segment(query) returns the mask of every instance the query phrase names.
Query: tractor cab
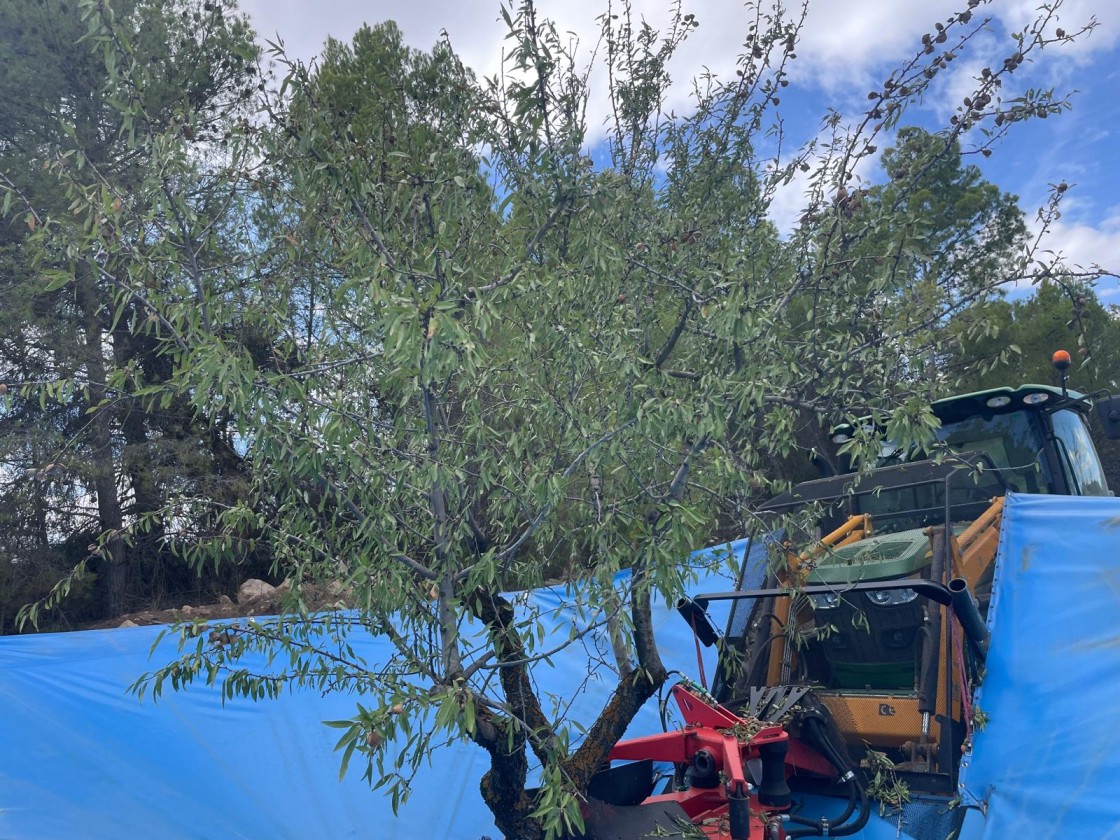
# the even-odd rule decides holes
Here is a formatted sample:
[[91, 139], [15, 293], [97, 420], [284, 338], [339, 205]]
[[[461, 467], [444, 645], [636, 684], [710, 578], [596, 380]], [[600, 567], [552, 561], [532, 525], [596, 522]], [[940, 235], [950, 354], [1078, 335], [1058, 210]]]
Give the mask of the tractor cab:
[[[854, 515], [872, 515], [876, 533], [882, 534], [933, 525], [946, 521], [969, 522], [975, 520], [995, 497], [1010, 492], [1092, 496], [1112, 496], [1086, 422], [1093, 406], [1082, 394], [1044, 385], [1025, 385], [1014, 389], [1005, 387], [947, 398], [931, 404], [940, 425], [926, 449], [905, 449], [885, 439], [874, 472], [859, 474], [844, 461], [842, 474], [805, 482], [776, 497], [760, 509], [763, 513], [784, 514], [815, 504], [823, 505], [818, 524], [821, 535], [830, 533]], [[1120, 396], [1097, 403], [1108, 436], [1120, 438]], [[832, 441], [841, 445], [850, 439], [854, 430], [845, 425], [833, 428]]]
[[[1086, 421], [1092, 406], [1083, 395], [1043, 385], [1025, 385], [1016, 389], [1000, 388], [948, 398], [933, 403], [932, 410], [942, 423], [935, 433], [935, 444], [951, 452], [977, 452], [987, 456], [991, 464], [999, 469], [1009, 489], [1015, 492], [1073, 495], [1109, 495], [1107, 484]], [[883, 461], [902, 455], [888, 443]]]

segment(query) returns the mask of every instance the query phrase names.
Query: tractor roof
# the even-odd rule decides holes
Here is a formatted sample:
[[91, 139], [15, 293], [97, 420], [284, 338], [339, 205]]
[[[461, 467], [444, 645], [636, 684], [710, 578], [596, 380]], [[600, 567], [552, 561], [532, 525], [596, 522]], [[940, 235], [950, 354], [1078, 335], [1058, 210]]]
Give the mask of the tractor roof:
[[1061, 389], [1051, 386], [1035, 384], [1024, 384], [1017, 388], [1001, 387], [950, 397], [933, 402], [931, 406], [934, 413], [943, 423], [956, 421], [969, 416], [987, 413], [999, 413], [1017, 410], [1027, 406], [1044, 404], [1051, 405], [1057, 404], [1083, 412], [1089, 412], [1090, 405], [1079, 392], [1070, 391], [1064, 396]]

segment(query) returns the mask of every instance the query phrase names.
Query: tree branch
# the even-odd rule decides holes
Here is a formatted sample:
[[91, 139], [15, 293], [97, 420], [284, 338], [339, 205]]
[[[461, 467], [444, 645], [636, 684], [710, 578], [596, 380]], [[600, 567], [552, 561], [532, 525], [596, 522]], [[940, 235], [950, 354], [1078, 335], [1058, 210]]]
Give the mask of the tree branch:
[[[551, 511], [554, 505], [553, 501], [549, 500], [515, 540], [506, 548], [497, 554], [496, 559], [498, 563], [503, 563], [515, 557], [524, 546], [527, 541], [539, 527]], [[566, 479], [571, 477], [577, 467], [593, 452], [600, 446], [636, 424], [638, 419], [634, 418], [613, 430], [603, 435], [579, 453], [563, 472], [562, 477]]]

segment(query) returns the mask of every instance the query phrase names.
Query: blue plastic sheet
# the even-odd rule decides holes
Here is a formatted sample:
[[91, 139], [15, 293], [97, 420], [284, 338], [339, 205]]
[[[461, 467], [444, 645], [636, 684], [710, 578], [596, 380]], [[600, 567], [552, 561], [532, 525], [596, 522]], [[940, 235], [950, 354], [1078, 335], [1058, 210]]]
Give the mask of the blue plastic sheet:
[[989, 625], [992, 631], [986, 675], [976, 701], [989, 721], [983, 731], [976, 733], [972, 753], [962, 761], [961, 783], [964, 802], [978, 807], [978, 814], [970, 814], [963, 835], [998, 840], [1017, 837], [1048, 838], [1120, 838], [1120, 499], [1012, 495], [1007, 500]]
[[[335, 733], [320, 722], [352, 715], [355, 697], [299, 691], [274, 701], [221, 703], [217, 690], [198, 687], [141, 704], [125, 690], [138, 675], [173, 657], [173, 645], [147, 658], [158, 627], [0, 639], [0, 840], [98, 838], [360, 838], [477, 840], [498, 835], [477, 791], [487, 756], [471, 744], [450, 744], [435, 753], [415, 784], [412, 797], [395, 817], [385, 796], [370, 792], [356, 767], [339, 782]], [[976, 700], [989, 721], [962, 763], [961, 802], [971, 807], [958, 840], [1046, 837], [1120, 838], [1120, 499], [1011, 495], [1005, 509], [989, 625], [992, 633], [985, 680]], [[608, 680], [587, 680], [587, 651], [577, 645], [537, 676], [543, 691], [567, 698], [573, 685], [588, 682], [572, 709], [574, 719], [588, 721], [607, 698]], [[659, 647], [668, 667], [695, 676], [697, 667], [691, 630], [663, 603], [655, 615]], [[542, 590], [528, 596], [558, 631], [579, 618], [562, 610], [558, 591]], [[876, 816], [856, 840], [908, 837], [897, 818]], [[656, 708], [650, 703], [630, 729], [632, 735], [659, 731]], [[370, 662], [385, 654], [384, 642], [366, 636], [351, 641]], [[710, 577], [697, 583], [695, 592], [726, 590], [729, 580]], [[708, 649], [704, 666], [710, 676], [715, 667]]]
[[[140, 701], [126, 689], [139, 675], [175, 658], [176, 646], [169, 638], [148, 658], [159, 627], [0, 638], [0, 840], [118, 840], [123, 837], [174, 839], [357, 838], [474, 840], [499, 836], [477, 788], [489, 757], [472, 743], [451, 743], [435, 751], [415, 781], [411, 797], [395, 816], [384, 792], [371, 792], [356, 759], [345, 779], [338, 781], [340, 755], [332, 750], [339, 734], [321, 721], [351, 717], [358, 697], [297, 691], [272, 701], [221, 700], [218, 689], [197, 685], [183, 692], [165, 691], [159, 702]], [[588, 650], [580, 642], [553, 659], [553, 667], [535, 670], [540, 692], [573, 701], [570, 717], [588, 724], [609, 699], [610, 675], [588, 675]], [[654, 607], [658, 645], [667, 667], [693, 676], [698, 671], [692, 630], [668, 604]], [[529, 604], [561, 639], [584, 618], [565, 608], [561, 591], [546, 589], [527, 594]], [[385, 640], [352, 634], [349, 641], [368, 663], [381, 662], [390, 650]], [[647, 704], [630, 728], [631, 735], [661, 731], [655, 702]], [[697, 586], [708, 591], [729, 589], [732, 578], [709, 573]], [[585, 643], [609, 652], [606, 634], [590, 634]], [[714, 673], [714, 651], [705, 649], [707, 674]], [[584, 686], [573, 699], [573, 686]]]

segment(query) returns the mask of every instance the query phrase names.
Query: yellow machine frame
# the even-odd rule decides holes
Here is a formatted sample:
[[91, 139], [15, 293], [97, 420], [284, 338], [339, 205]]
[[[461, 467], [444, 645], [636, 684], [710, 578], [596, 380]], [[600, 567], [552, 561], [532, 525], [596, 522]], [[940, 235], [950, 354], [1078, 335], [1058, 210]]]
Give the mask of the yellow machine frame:
[[[937, 670], [936, 711], [931, 721], [920, 712], [918, 696], [905, 692], [861, 692], [822, 690], [817, 692], [821, 700], [831, 711], [845, 740], [854, 743], [865, 743], [874, 748], [900, 748], [923, 741], [937, 743], [942, 737], [939, 716], [959, 717], [960, 699], [958, 690], [949, 691], [945, 681], [951, 678], [955, 687], [960, 677], [952, 654], [951, 611], [943, 605]], [[959, 535], [949, 534], [949, 560], [946, 577], [964, 577], [973, 593], [989, 584], [998, 541], [1004, 501], [1003, 497], [996, 497], [986, 511]], [[868, 513], [852, 517], [809, 549], [796, 554], [787, 554], [788, 570], [783, 583], [789, 586], [804, 584], [815, 560], [823, 554], [872, 536], [873, 524]], [[789, 668], [796, 663], [797, 651], [788, 635], [779, 634], [770, 643], [767, 685], [779, 685], [788, 680]], [[784, 598], [775, 603], [775, 617], [789, 628], [793, 599]], [[943, 528], [926, 529], [932, 551], [936, 550], [935, 541], [940, 541]]]

